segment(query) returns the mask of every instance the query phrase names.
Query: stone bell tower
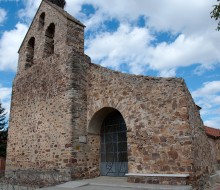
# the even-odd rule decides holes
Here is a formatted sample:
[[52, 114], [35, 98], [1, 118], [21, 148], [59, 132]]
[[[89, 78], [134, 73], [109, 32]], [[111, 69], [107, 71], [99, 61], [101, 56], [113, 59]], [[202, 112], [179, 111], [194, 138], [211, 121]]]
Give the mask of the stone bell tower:
[[86, 102], [86, 71], [89, 60], [84, 54], [84, 25], [80, 22], [64, 11], [65, 1], [43, 0], [19, 49], [19, 57], [18, 70], [13, 85], [13, 92], [10, 117], [9, 130], [9, 137], [6, 170], [29, 169], [53, 169], [70, 170], [74, 167], [76, 172], [84, 169], [85, 162], [76, 162], [79, 156], [83, 156], [79, 149], [74, 149], [77, 145], [79, 137], [79, 133], [83, 133], [85, 122]]

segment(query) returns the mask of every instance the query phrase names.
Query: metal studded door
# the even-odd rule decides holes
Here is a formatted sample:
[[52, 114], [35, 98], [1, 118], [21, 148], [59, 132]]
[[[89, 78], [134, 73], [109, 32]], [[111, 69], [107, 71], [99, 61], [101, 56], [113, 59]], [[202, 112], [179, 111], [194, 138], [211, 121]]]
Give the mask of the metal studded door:
[[107, 116], [103, 123], [101, 130], [101, 175], [104, 176], [125, 176], [125, 175], [128, 171], [127, 147], [127, 130], [125, 122], [121, 114], [117, 111], [115, 111]]

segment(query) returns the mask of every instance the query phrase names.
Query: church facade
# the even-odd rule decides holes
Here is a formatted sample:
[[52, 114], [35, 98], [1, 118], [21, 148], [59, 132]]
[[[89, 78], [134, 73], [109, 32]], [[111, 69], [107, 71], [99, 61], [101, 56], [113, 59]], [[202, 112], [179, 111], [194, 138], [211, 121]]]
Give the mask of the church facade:
[[203, 123], [200, 117], [199, 110], [192, 98], [183, 79], [177, 78], [163, 78], [125, 74], [108, 69], [92, 63], [89, 57], [84, 54], [84, 25], [51, 1], [43, 0], [38, 10], [19, 50], [19, 61], [17, 74], [14, 80], [10, 118], [6, 170], [30, 169], [37, 170], [56, 169], [68, 172], [71, 178], [77, 179], [101, 176], [127, 176], [129, 182], [136, 182], [160, 184], [177, 184], [181, 185], [190, 184], [195, 185], [207, 179], [209, 175], [214, 174], [216, 169], [216, 160], [212, 153], [211, 147], [204, 130]]

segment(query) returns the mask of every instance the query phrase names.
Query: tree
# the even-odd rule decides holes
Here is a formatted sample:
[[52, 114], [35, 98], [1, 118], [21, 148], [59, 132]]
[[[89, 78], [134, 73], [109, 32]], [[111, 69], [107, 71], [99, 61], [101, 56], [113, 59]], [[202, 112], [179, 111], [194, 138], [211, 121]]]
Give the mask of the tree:
[[5, 157], [6, 155], [7, 140], [8, 130], [5, 129], [7, 124], [6, 118], [6, 114], [8, 114], [4, 111], [6, 110], [2, 107], [1, 101], [0, 104], [0, 157]]
[[0, 101], [0, 130], [6, 129], [5, 128], [7, 123], [6, 118], [6, 116], [7, 112], [6, 114], [4, 107], [3, 109], [2, 104]]
[[7, 130], [1, 131], [0, 132], [0, 157], [6, 157], [6, 153], [7, 143], [8, 129]]
[[219, 22], [220, 18], [220, 0], [217, 0], [218, 4], [214, 5], [214, 9], [213, 10], [210, 14], [211, 14], [211, 18], [216, 19], [214, 20], [218, 21], [218, 23], [217, 30], [220, 31], [220, 20]]

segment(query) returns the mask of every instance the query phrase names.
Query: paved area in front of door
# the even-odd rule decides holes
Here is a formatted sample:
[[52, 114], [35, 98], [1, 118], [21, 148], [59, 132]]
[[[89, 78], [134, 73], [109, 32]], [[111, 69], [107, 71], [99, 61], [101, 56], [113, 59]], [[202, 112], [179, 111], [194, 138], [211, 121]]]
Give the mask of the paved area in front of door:
[[40, 189], [38, 190], [192, 190], [191, 186], [176, 186], [156, 185], [143, 184], [131, 183], [126, 182], [127, 178], [125, 177], [102, 177], [104, 176], [96, 178], [84, 180], [67, 182], [67, 183], [53, 187], [46, 188]]

